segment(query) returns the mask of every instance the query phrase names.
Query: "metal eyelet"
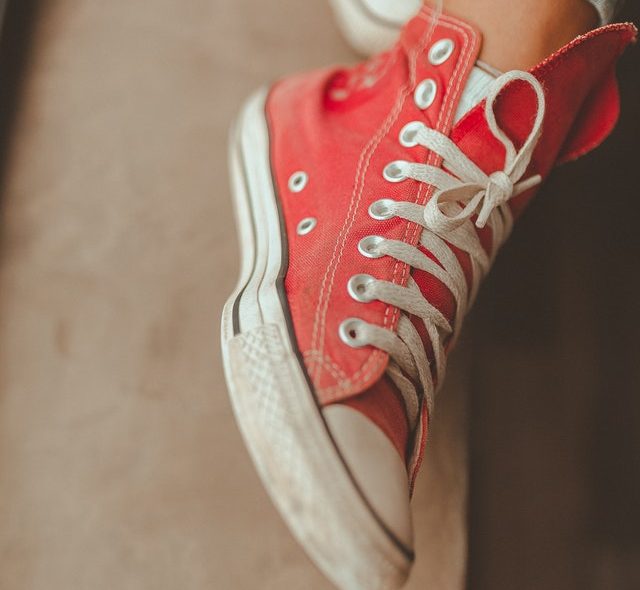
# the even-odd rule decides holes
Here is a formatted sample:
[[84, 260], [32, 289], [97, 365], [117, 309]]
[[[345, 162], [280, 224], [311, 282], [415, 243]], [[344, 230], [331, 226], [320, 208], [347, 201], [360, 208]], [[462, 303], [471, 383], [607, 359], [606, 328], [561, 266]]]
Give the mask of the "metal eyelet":
[[360, 335], [362, 329], [365, 324], [363, 320], [356, 318], [349, 318], [340, 323], [339, 330], [339, 334], [340, 338], [344, 343], [353, 348], [360, 348], [365, 346], [368, 344], [363, 341]]
[[349, 91], [345, 89], [341, 88], [337, 88], [330, 91], [330, 96], [333, 101], [340, 102], [345, 101], [349, 96]]
[[383, 171], [383, 177], [389, 182], [396, 183], [404, 181], [408, 178], [408, 170], [410, 163], [402, 160], [398, 160], [388, 164]]
[[317, 223], [317, 219], [312, 217], [308, 217], [301, 220], [298, 225], [296, 230], [298, 235], [302, 236], [306, 235], [312, 231], [316, 227]]
[[436, 81], [432, 79], [426, 79], [419, 83], [414, 92], [414, 101], [417, 107], [424, 110], [432, 105], [436, 98], [438, 89]]
[[381, 221], [391, 219], [396, 215], [392, 212], [392, 208], [395, 203], [393, 199], [384, 198], [376, 201], [371, 204], [368, 210], [369, 216], [377, 220]]
[[405, 125], [400, 132], [399, 136], [399, 140], [401, 144], [405, 147], [414, 147], [418, 145], [416, 138], [419, 131], [425, 127], [423, 123], [419, 121], [414, 121]]
[[384, 237], [372, 235], [364, 238], [358, 243], [358, 249], [361, 254], [366, 257], [374, 259], [383, 257], [385, 255], [377, 251], [377, 247], [384, 241]]
[[374, 75], [369, 74], [364, 77], [362, 81], [362, 87], [365, 88], [371, 88], [376, 85], [378, 81], [378, 77]]
[[308, 182], [308, 175], [303, 171], [297, 171], [292, 174], [288, 181], [288, 187], [291, 192], [296, 193], [300, 192], [307, 186]]
[[347, 285], [347, 289], [351, 297], [358, 302], [366, 303], [372, 301], [373, 299], [372, 295], [367, 295], [367, 287], [376, 280], [371, 275], [365, 274], [357, 274], [350, 278]]
[[453, 53], [455, 47], [455, 43], [452, 39], [446, 38], [440, 40], [433, 44], [428, 53], [428, 59], [431, 64], [437, 66], [442, 64], [448, 60]]

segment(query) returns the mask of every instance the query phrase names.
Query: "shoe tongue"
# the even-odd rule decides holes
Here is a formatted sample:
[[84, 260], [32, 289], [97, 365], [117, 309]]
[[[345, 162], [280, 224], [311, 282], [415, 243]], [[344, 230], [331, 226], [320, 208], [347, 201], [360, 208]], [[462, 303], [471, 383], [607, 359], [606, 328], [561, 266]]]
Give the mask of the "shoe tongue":
[[461, 96], [457, 109], [454, 122], [456, 123], [468, 112], [479, 103], [487, 96], [490, 84], [496, 79], [498, 72], [493, 71], [489, 71], [490, 68], [479, 62], [471, 71], [464, 90]]

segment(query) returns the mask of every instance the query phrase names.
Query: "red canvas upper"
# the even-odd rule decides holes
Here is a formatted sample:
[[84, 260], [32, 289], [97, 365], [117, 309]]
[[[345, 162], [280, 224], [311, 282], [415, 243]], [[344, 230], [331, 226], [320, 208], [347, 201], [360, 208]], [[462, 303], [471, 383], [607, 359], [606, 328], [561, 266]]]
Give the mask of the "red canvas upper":
[[[354, 274], [364, 273], [404, 286], [412, 269], [389, 256], [373, 259], [360, 255], [356, 246], [363, 237], [374, 234], [416, 245], [423, 228], [397, 217], [381, 223], [368, 215], [369, 204], [384, 197], [424, 204], [431, 194], [426, 185], [410, 179], [394, 185], [383, 179], [382, 171], [392, 160], [402, 160], [440, 164], [436, 155], [422, 148], [408, 150], [399, 143], [398, 134], [406, 123], [419, 120], [448, 136], [487, 174], [504, 167], [505, 150], [488, 129], [482, 104], [472, 110], [454, 126], [454, 116], [462, 91], [480, 50], [480, 34], [474, 27], [449, 15], [442, 15], [435, 26], [428, 6], [404, 28], [398, 43], [391, 51], [352, 69], [329, 69], [291, 77], [276, 84], [269, 94], [267, 105], [273, 174], [287, 232], [289, 264], [285, 286], [298, 345], [320, 403], [346, 403], [368, 415], [392, 439], [402, 454], [408, 433], [401, 400], [390, 381], [383, 377], [388, 361], [388, 354], [374, 347], [350, 348], [338, 336], [341, 321], [353, 316], [394, 331], [399, 315], [398, 309], [378, 301], [363, 304], [351, 298], [345, 285]], [[624, 48], [636, 35], [632, 24], [609, 25], [577, 39], [531, 70], [544, 87], [547, 108], [542, 133], [526, 176], [539, 173], [544, 179], [557, 162], [572, 159], [599, 145], [616, 123], [619, 105], [613, 65]], [[498, 122], [518, 147], [530, 132], [536, 106], [535, 96], [528, 86], [515, 82], [501, 93], [496, 108]], [[426, 298], [450, 320], [456, 312], [453, 297], [444, 284], [428, 273], [416, 271], [412, 274]], [[412, 96], [417, 83], [428, 77], [436, 81], [438, 90], [433, 104], [424, 110], [417, 107]], [[441, 65], [432, 65], [426, 56], [434, 43], [443, 38], [454, 40], [453, 54]], [[287, 184], [295, 171], [305, 171], [310, 181], [302, 192], [293, 192]], [[299, 236], [295, 229], [302, 218], [316, 217], [318, 224], [311, 233]], [[509, 201], [516, 217], [535, 191], [531, 190]], [[467, 254], [453, 249], [467, 275], [471, 271]], [[491, 229], [477, 230], [484, 247], [491, 246]], [[423, 411], [423, 427], [428, 418]]]

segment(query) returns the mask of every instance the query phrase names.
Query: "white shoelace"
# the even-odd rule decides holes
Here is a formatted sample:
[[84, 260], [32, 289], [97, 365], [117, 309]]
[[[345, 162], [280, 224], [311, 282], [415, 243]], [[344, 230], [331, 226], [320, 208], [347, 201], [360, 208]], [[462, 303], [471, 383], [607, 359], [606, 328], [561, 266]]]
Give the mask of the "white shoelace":
[[[540, 183], [540, 175], [522, 180], [542, 131], [545, 108], [545, 96], [540, 82], [528, 72], [513, 71], [502, 75], [495, 80], [486, 99], [485, 114], [489, 128], [506, 150], [504, 169], [487, 175], [447, 137], [419, 122], [408, 123], [400, 133], [400, 142], [407, 147], [422, 146], [442, 157], [442, 168], [413, 162], [399, 161], [390, 163], [388, 181], [397, 182], [410, 178], [431, 185], [436, 190], [425, 206], [386, 199], [377, 200], [370, 209], [372, 216], [379, 219], [399, 217], [422, 226], [421, 245], [437, 259], [438, 264], [417, 248], [401, 241], [373, 237], [369, 242], [368, 254], [373, 257], [390, 256], [437, 278], [452, 292], [456, 308], [454, 326], [424, 297], [412, 276], [405, 287], [365, 275], [357, 275], [350, 280], [350, 291], [355, 298], [363, 302], [379, 300], [402, 310], [396, 332], [353, 318], [344, 321], [340, 330], [343, 340], [354, 347], [371, 345], [387, 352], [391, 358], [386, 372], [402, 394], [412, 431], [418, 423], [420, 407], [420, 393], [414, 384], [419, 384], [431, 414], [437, 387], [443, 382], [446, 362], [445, 346], [458, 335], [464, 316], [473, 302], [483, 276], [487, 273], [498, 250], [509, 234], [513, 223], [509, 200]], [[494, 108], [497, 97], [506, 86], [518, 80], [529, 84], [537, 96], [537, 111], [531, 132], [519, 151], [497, 124]], [[423, 321], [433, 351], [435, 369], [432, 373], [422, 339], [407, 313]], [[472, 268], [472, 284], [469, 290], [461, 265], [451, 249], [450, 244], [469, 254]], [[487, 255], [474, 228], [473, 216], [477, 227], [489, 226], [492, 231], [492, 249]]]

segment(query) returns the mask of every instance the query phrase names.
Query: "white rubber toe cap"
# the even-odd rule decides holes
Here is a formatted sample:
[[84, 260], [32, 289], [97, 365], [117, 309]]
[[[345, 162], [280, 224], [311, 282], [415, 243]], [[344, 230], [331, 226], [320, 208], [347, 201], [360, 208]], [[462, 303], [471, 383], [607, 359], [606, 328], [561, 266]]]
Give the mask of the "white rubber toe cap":
[[397, 450], [382, 431], [362, 413], [347, 406], [339, 405], [331, 405], [323, 409], [323, 414], [333, 437], [351, 473], [369, 504], [379, 519], [407, 551], [413, 552], [413, 535], [408, 478], [405, 465]]

